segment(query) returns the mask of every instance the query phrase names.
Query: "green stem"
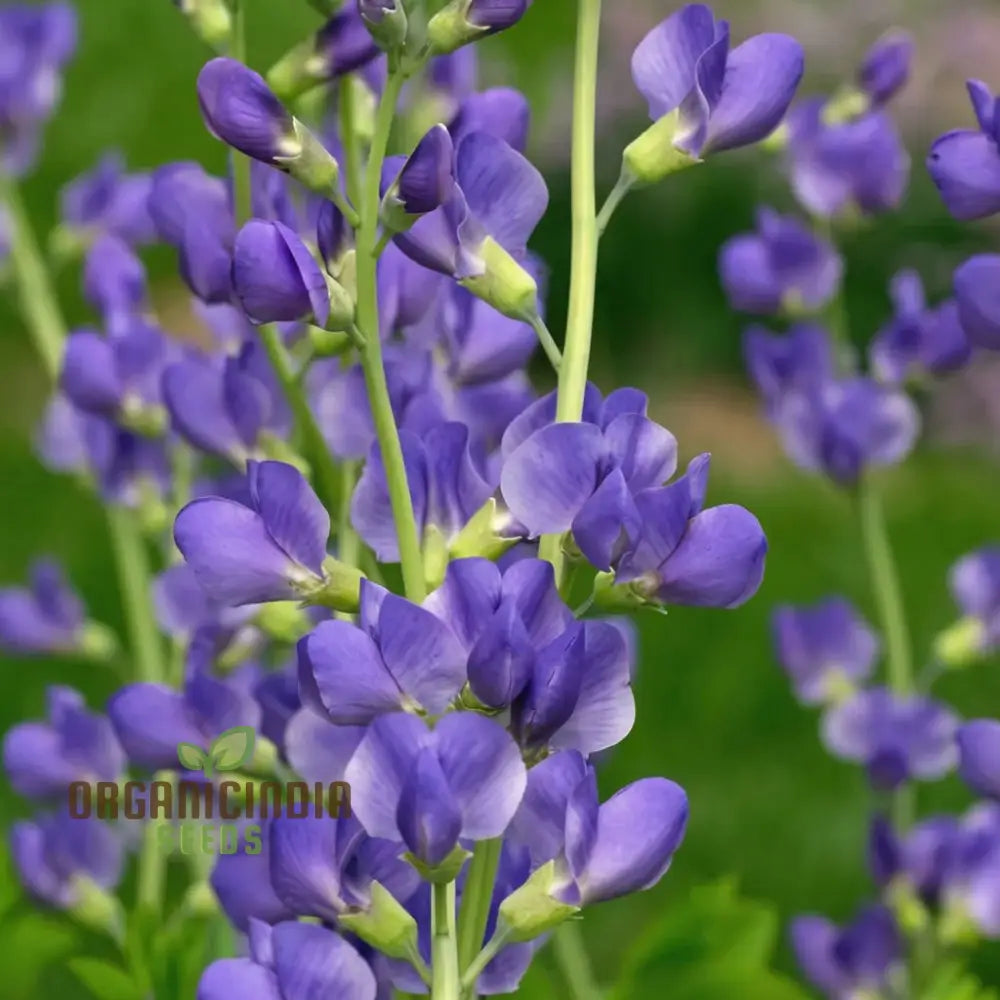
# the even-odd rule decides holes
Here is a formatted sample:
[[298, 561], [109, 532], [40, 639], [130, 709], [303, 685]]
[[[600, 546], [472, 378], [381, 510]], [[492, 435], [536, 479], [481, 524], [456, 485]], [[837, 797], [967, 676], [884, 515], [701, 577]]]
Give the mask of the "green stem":
[[461, 1000], [461, 989], [459, 973], [455, 920], [456, 887], [454, 881], [443, 884], [432, 884], [432, 973], [431, 1000]]
[[634, 184], [633, 180], [623, 172], [598, 214], [597, 221], [598, 238], [602, 237], [613, 215], [617, 208], [632, 188]]
[[556, 962], [568, 987], [571, 1000], [601, 1000], [601, 991], [594, 978], [589, 959], [584, 944], [579, 924], [573, 921], [567, 921], [553, 933], [553, 949]]
[[[870, 477], [865, 477], [859, 485], [858, 500], [863, 540], [872, 585], [886, 646], [888, 680], [891, 691], [905, 698], [913, 693], [915, 684], [910, 637], [907, 625], [899, 575], [892, 549], [886, 524], [884, 508], [879, 491]], [[893, 811], [897, 827], [904, 829], [912, 823], [915, 810], [915, 787], [908, 783], [894, 794]]]
[[458, 919], [459, 968], [463, 973], [470, 967], [482, 948], [488, 920], [491, 901], [502, 848], [502, 837], [477, 842], [467, 872]]
[[148, 820], [144, 828], [138, 863], [136, 908], [152, 916], [160, 916], [165, 884], [165, 859], [159, 848], [158, 840], [159, 820]]
[[143, 681], [161, 682], [167, 677], [163, 646], [150, 602], [151, 577], [148, 553], [145, 542], [130, 510], [114, 505], [107, 505], [107, 516], [132, 654], [134, 658], [136, 676]]
[[341, 78], [339, 85], [339, 98], [340, 136], [344, 152], [344, 164], [345, 178], [348, 197], [354, 206], [360, 204], [362, 196], [362, 181], [363, 167], [359, 139], [356, 129], [356, 109], [355, 102], [356, 94], [354, 78], [349, 74]]
[[381, 174], [396, 106], [405, 77], [399, 73], [391, 73], [388, 79], [379, 105], [370, 155], [366, 170], [361, 210], [361, 222], [357, 240], [357, 306], [358, 324], [366, 339], [360, 355], [386, 477], [397, 536], [405, 592], [410, 601], [421, 602], [426, 594], [421, 549], [398, 431], [391, 405], [383, 362], [380, 336], [375, 249], [377, 245]]
[[562, 363], [562, 356], [560, 350], [542, 318], [536, 314], [531, 318], [531, 324], [543, 349], [556, 373], [560, 371]]
[[[557, 421], [574, 422], [581, 419], [590, 358], [594, 310], [598, 243], [595, 185], [596, 99], [601, 11], [601, 0], [578, 0], [578, 19], [574, 79], [572, 158], [572, 256], [568, 315], [562, 362], [559, 372]], [[548, 535], [541, 540], [540, 556], [552, 562], [555, 568], [557, 580], [561, 578], [563, 557], [561, 539]]]
[[340, 489], [340, 477], [335, 463], [309, 404], [304, 388], [299, 379], [278, 328], [273, 323], [259, 327], [259, 335], [293, 414], [296, 425], [303, 437], [305, 447], [319, 495], [329, 511], [336, 512], [342, 500]]
[[[252, 218], [251, 164], [248, 158], [234, 151], [231, 157], [231, 165], [233, 189], [233, 205], [237, 229]], [[242, 63], [246, 63], [246, 14], [244, 0], [232, 0], [233, 25], [230, 46], [230, 57]]]
[[57, 304], [57, 299], [35, 235], [23, 205], [17, 185], [11, 178], [0, 176], [0, 197], [7, 212], [10, 231], [10, 259], [17, 285], [21, 309], [38, 354], [52, 383], [57, 383], [62, 363], [63, 345], [66, 335], [66, 326]]
[[489, 964], [507, 944], [510, 936], [509, 928], [499, 929], [463, 972], [462, 987], [466, 992], [466, 1000], [474, 1000], [475, 995], [474, 988], [480, 976]]

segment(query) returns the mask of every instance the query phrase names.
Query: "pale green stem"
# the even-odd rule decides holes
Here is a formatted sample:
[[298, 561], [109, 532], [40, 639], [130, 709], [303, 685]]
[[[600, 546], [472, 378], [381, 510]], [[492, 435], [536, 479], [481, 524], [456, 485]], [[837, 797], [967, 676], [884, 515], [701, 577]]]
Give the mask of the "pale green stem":
[[[161, 914], [165, 885], [165, 858], [158, 844], [160, 820], [149, 819], [144, 827], [138, 862], [136, 908], [155, 917]], [[171, 775], [163, 773], [156, 773], [154, 780], [170, 780]]]
[[305, 448], [319, 496], [329, 511], [336, 512], [343, 499], [340, 493], [340, 477], [335, 463], [310, 406], [305, 390], [297, 375], [279, 329], [272, 323], [260, 327], [258, 332], [293, 415], [295, 422], [303, 437]]
[[340, 79], [339, 86], [339, 131], [344, 153], [344, 170], [348, 197], [353, 205], [360, 204], [362, 197], [362, 180], [363, 168], [360, 145], [356, 131], [355, 114], [355, 83], [352, 75], [348, 74]]
[[426, 594], [422, 555], [399, 435], [391, 405], [383, 362], [380, 335], [375, 249], [377, 245], [381, 174], [396, 106], [405, 77], [393, 72], [388, 79], [379, 105], [369, 161], [367, 165], [361, 209], [361, 223], [357, 238], [357, 308], [358, 324], [365, 337], [365, 344], [360, 353], [371, 408], [386, 478], [397, 536], [405, 592], [410, 601], [421, 602]]
[[482, 949], [463, 973], [462, 980], [462, 987], [466, 992], [466, 1000], [474, 1000], [474, 988], [480, 976], [489, 964], [507, 944], [510, 933], [509, 929], [499, 929]]
[[461, 1000], [461, 988], [459, 972], [455, 915], [456, 887], [453, 880], [445, 884], [432, 884], [432, 969], [431, 1000]]
[[163, 645], [150, 602], [151, 577], [148, 551], [133, 512], [117, 505], [109, 504], [106, 509], [131, 651], [135, 661], [135, 675], [142, 681], [162, 682], [167, 676]]
[[624, 172], [619, 178], [615, 186], [606, 200], [599, 213], [597, 219], [598, 238], [602, 237], [613, 215], [617, 208], [631, 190], [635, 182]]
[[482, 947], [489, 916], [489, 912], [502, 846], [502, 837], [477, 842], [468, 869], [463, 889], [458, 925], [459, 968], [464, 973], [472, 964]]
[[[574, 422], [581, 419], [589, 366], [594, 312], [598, 243], [595, 185], [596, 99], [601, 9], [601, 0], [578, 0], [578, 20], [575, 57], [572, 152], [572, 253], [568, 316], [558, 388], [557, 421]], [[542, 540], [539, 555], [554, 564], [557, 580], [561, 578], [563, 555], [560, 538], [546, 535]]]
[[[882, 499], [874, 482], [867, 475], [858, 486], [858, 502], [863, 541], [874, 595], [877, 605], [886, 648], [887, 669], [889, 686], [895, 694], [906, 698], [914, 692], [914, 676], [911, 645], [898, 571], [889, 538]], [[913, 822], [915, 789], [911, 782], [895, 793], [893, 804], [894, 815], [897, 826], [905, 829]]]
[[562, 356], [559, 348], [542, 318], [535, 314], [530, 321], [540, 343], [557, 375], [562, 365]]
[[588, 955], [586, 951], [579, 923], [572, 921], [567, 921], [556, 930], [553, 936], [553, 950], [556, 962], [568, 987], [570, 1000], [601, 1000], [602, 993], [593, 976]]

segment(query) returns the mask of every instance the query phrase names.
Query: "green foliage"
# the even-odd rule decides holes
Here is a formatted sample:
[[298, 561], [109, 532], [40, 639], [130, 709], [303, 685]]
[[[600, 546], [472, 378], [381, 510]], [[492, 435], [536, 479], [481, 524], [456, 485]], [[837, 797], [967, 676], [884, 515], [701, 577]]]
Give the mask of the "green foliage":
[[674, 1000], [729, 1000], [737, 995], [743, 1000], [805, 1000], [807, 995], [794, 983], [770, 969], [780, 932], [780, 922], [773, 906], [741, 898], [732, 879], [693, 890], [685, 903], [672, 906], [626, 955], [621, 981], [611, 994], [611, 1000], [666, 996]]
[[952, 963], [940, 969], [925, 989], [920, 992], [918, 1000], [1000, 1000], [1000, 993], [995, 989], [985, 987], [976, 977], [968, 973], [960, 963]]
[[120, 967], [107, 961], [85, 957], [70, 959], [68, 966], [72, 972], [96, 1000], [143, 1000], [143, 991], [128, 972]]

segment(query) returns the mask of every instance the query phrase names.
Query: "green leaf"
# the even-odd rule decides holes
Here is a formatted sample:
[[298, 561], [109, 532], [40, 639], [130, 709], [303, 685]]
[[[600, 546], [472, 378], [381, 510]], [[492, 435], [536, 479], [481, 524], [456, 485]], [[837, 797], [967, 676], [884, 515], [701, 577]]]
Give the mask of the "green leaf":
[[1000, 994], [996, 990], [984, 987], [976, 977], [966, 971], [960, 963], [952, 963], [938, 970], [929, 983], [918, 995], [918, 1000], [998, 1000]]
[[69, 968], [76, 977], [90, 992], [98, 1000], [143, 1000], [142, 991], [125, 970], [107, 961], [85, 957], [72, 958], [68, 963]]
[[179, 743], [177, 749], [177, 753], [180, 764], [185, 768], [189, 770], [202, 770], [207, 759], [207, 754], [202, 748], [194, 744], [188, 743]]
[[728, 1000], [737, 995], [743, 1000], [805, 1000], [806, 995], [796, 984], [772, 971], [770, 965], [780, 932], [778, 916], [770, 906], [740, 897], [732, 880], [695, 889], [686, 901], [669, 908], [663, 919], [638, 940], [625, 959], [622, 978], [609, 1000], [626, 1000], [639, 996], [670, 996], [672, 1000]]
[[218, 771], [231, 771], [236, 770], [248, 763], [253, 755], [256, 734], [253, 728], [248, 726], [240, 726], [224, 731], [212, 742], [210, 752], [213, 768]]

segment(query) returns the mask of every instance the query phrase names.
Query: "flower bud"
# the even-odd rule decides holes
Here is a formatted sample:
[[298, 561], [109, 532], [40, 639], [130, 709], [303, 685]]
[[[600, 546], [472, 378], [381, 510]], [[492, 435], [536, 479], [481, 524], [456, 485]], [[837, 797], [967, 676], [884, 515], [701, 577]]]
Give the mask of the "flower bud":
[[71, 917], [84, 926], [107, 935], [117, 942], [123, 941], [125, 930], [125, 914], [121, 903], [114, 894], [102, 888], [87, 876], [77, 875], [72, 878], [72, 891], [75, 901], [69, 911]]
[[419, 217], [435, 210], [448, 200], [454, 187], [454, 150], [450, 134], [444, 125], [437, 124], [428, 131], [405, 162], [383, 197], [380, 210], [380, 218], [384, 225], [395, 233], [409, 228]]
[[231, 37], [233, 26], [233, 18], [227, 0], [174, 0], [175, 4], [188, 21], [198, 37], [207, 44], [216, 49], [224, 47]]
[[375, 41], [386, 51], [398, 49], [406, 42], [408, 27], [408, 18], [400, 0], [358, 0], [358, 9], [362, 19]]
[[428, 26], [428, 38], [434, 54], [447, 54], [469, 43], [511, 27], [521, 19], [529, 6], [529, 0], [452, 0], [431, 19]]
[[937, 659], [951, 670], [961, 670], [973, 665], [982, 659], [986, 641], [985, 628], [981, 620], [970, 615], [956, 622], [936, 637], [934, 646]]

